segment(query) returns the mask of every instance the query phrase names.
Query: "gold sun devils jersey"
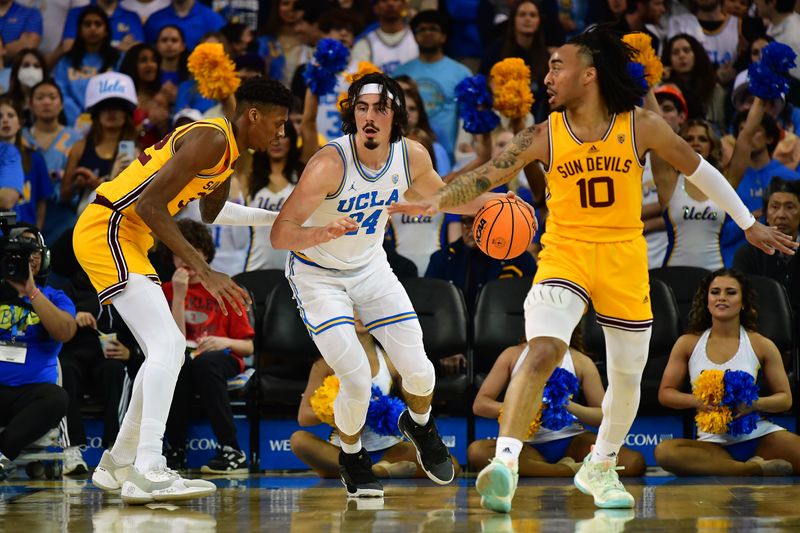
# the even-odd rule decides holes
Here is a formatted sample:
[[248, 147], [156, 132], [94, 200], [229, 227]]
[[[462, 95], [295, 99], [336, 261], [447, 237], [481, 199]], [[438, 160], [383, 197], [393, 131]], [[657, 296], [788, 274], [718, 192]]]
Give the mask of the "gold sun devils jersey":
[[223, 118], [214, 118], [191, 123], [176, 129], [169, 133], [160, 141], [143, 151], [138, 158], [114, 179], [99, 186], [95, 192], [110, 201], [114, 210], [122, 213], [129, 222], [146, 226], [135, 211], [136, 202], [158, 172], [175, 153], [175, 142], [190, 130], [202, 127], [218, 128], [227, 138], [227, 148], [225, 154], [217, 165], [198, 174], [167, 204], [170, 215], [174, 215], [190, 202], [210, 193], [225, 181], [233, 173], [233, 166], [239, 154], [230, 122]]
[[612, 116], [609, 128], [601, 140], [594, 142], [582, 142], [571, 132], [565, 112], [553, 112], [549, 117], [550, 164], [546, 174], [548, 192], [547, 205], [549, 212], [546, 232], [576, 240], [594, 242], [614, 242], [631, 240], [643, 234], [643, 224], [641, 220], [642, 200], [642, 167], [634, 144], [633, 112], [626, 112]]

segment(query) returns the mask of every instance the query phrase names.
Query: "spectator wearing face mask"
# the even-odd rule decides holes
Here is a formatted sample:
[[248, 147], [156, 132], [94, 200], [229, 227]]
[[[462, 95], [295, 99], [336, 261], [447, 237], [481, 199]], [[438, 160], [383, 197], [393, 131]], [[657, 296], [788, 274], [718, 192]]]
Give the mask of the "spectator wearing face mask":
[[48, 74], [45, 59], [37, 49], [25, 49], [20, 51], [13, 63], [8, 82], [8, 90], [6, 94], [23, 112], [22, 119], [25, 124], [30, 123], [30, 101], [31, 91], [33, 87], [47, 77]]

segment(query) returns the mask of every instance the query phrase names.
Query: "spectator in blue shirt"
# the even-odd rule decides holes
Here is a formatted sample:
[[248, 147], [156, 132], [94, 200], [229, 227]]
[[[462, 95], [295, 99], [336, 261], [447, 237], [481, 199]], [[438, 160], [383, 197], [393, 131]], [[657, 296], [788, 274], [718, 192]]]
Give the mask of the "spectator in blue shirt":
[[[750, 164], [736, 190], [740, 198], [758, 220], [762, 217], [763, 200], [767, 188], [772, 179], [776, 177], [788, 181], [794, 181], [800, 179], [800, 174], [787, 168], [777, 161], [771, 158], [772, 154], [780, 139], [780, 130], [774, 118], [768, 114], [764, 114], [759, 127], [753, 137]], [[727, 268], [731, 268], [736, 251], [746, 240], [743, 231], [727, 216], [720, 237], [720, 243], [723, 261]], [[744, 124], [747, 113], [743, 112], [734, 117], [733, 126], [733, 131], [740, 132]]]
[[47, 200], [52, 194], [53, 188], [48, 173], [46, 164], [42, 155], [25, 145], [21, 134], [21, 110], [9, 97], [0, 97], [0, 141], [14, 144], [20, 152], [24, 174], [24, 181], [22, 194], [15, 208], [17, 215], [17, 222], [32, 225], [41, 228], [44, 222]]
[[42, 34], [42, 17], [38, 10], [20, 5], [12, 0], [0, 0], [0, 36], [5, 44], [6, 60], [13, 58], [19, 51], [25, 48], [37, 48], [41, 42]]
[[49, 254], [40, 235], [35, 228], [14, 228], [9, 232], [9, 236], [27, 240], [37, 249], [29, 257], [29, 271], [23, 281], [7, 280], [0, 292], [0, 339], [13, 345], [6, 345], [3, 359], [0, 363], [0, 426], [6, 426], [0, 434], [0, 479], [5, 479], [12, 468], [11, 460], [15, 459], [24, 448], [54, 428], [66, 413], [68, 401], [66, 392], [56, 385], [58, 374], [57, 357], [63, 343], [71, 339], [76, 332], [75, 305], [62, 291], [44, 285], [44, 278], [49, 267]]
[[462, 238], [450, 244], [446, 249], [442, 249], [433, 253], [425, 275], [428, 278], [436, 278], [450, 281], [464, 292], [465, 298], [470, 316], [474, 311], [477, 297], [483, 285], [492, 280], [510, 277], [518, 277], [533, 276], [536, 270], [536, 262], [529, 252], [525, 252], [517, 258], [506, 260], [498, 260], [490, 257], [477, 249], [472, 230], [475, 217], [463, 215], [461, 219], [462, 223]]
[[219, 31], [226, 23], [225, 19], [210, 8], [194, 0], [173, 0], [170, 6], [154, 13], [147, 21], [144, 29], [147, 42], [154, 44], [162, 27], [168, 25], [176, 25], [182, 30], [186, 40], [186, 47], [191, 50], [200, 42], [202, 36], [208, 32]]
[[70, 51], [60, 59], [54, 70], [53, 76], [61, 89], [64, 99], [64, 109], [68, 125], [73, 126], [84, 108], [86, 88], [90, 79], [100, 73], [114, 69], [119, 59], [119, 51], [111, 46], [111, 36], [109, 18], [99, 6], [88, 6], [82, 10], [78, 18], [78, 34]]
[[0, 210], [5, 211], [13, 210], [23, 191], [24, 175], [21, 159], [19, 151], [14, 145], [0, 141]]
[[[140, 18], [136, 13], [120, 7], [118, 0], [92, 0], [89, 5], [95, 5], [103, 9], [109, 19], [111, 30], [111, 45], [124, 52], [128, 50], [135, 42], [144, 42], [144, 30]], [[76, 39], [78, 28], [78, 19], [85, 6], [70, 9], [66, 21], [62, 37], [63, 41], [62, 45], [64, 50], [69, 50]]]
[[[175, 104], [173, 109], [176, 112], [186, 108], [196, 109], [202, 113], [204, 113], [219, 103], [218, 101], [206, 98], [200, 94], [197, 88], [197, 81], [193, 78], [189, 78], [178, 85]], [[230, 50], [226, 38], [219, 32], [210, 32], [202, 37], [200, 43], [221, 43], [230, 57]]]
[[471, 75], [470, 70], [464, 65], [444, 55], [443, 48], [448, 36], [448, 24], [442, 13], [432, 10], [425, 10], [417, 14], [411, 21], [410, 25], [419, 49], [419, 57], [397, 67], [393, 73], [394, 76], [405, 74], [414, 79], [418, 87], [434, 132], [438, 140], [445, 149], [452, 164], [455, 143], [458, 132], [458, 118], [455, 97], [455, 87], [461, 80]]

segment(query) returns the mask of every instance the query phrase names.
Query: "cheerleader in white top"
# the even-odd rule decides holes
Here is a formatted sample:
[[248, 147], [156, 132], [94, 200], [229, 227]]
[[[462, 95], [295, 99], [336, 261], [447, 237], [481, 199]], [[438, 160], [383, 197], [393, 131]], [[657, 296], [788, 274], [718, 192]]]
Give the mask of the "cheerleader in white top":
[[[722, 269], [707, 275], [696, 292], [688, 326], [689, 333], [679, 338], [673, 349], [659, 388], [659, 400], [662, 405], [675, 409], [698, 409], [698, 439], [674, 439], [661, 442], [655, 450], [656, 460], [662, 468], [681, 476], [725, 476], [796, 475], [800, 474], [800, 437], [754, 413], [782, 413], [792, 407], [792, 394], [781, 355], [774, 343], [756, 332], [757, 318], [754, 295], [746, 278], [740, 272]], [[754, 422], [744, 431], [733, 429], [734, 423], [720, 424], [713, 428], [703, 425], [704, 415], [720, 407], [708, 403], [698, 391], [698, 380], [703, 372], [711, 370], [730, 372], [739, 371], [750, 375], [754, 381], [762, 370], [768, 391], [759, 391], [759, 395], [749, 407], [745, 402], [732, 409], [733, 421], [745, 416], [751, 416]], [[681, 392], [688, 374], [694, 389], [694, 394]]]
[[[663, 266], [692, 266], [714, 271], [724, 266], [720, 248], [720, 234], [725, 218], [725, 211], [713, 202], [681, 174], [658, 157], [651, 156], [654, 179], [657, 187], [659, 202], [664, 214], [668, 239], [668, 246]], [[707, 121], [700, 119], [691, 120], [682, 127], [680, 134], [695, 151], [721, 171], [734, 189], [738, 186], [749, 164], [752, 139], [763, 114], [763, 101], [756, 99], [760, 103], [754, 105], [739, 133], [734, 151], [728, 164], [723, 168], [720, 163], [721, 153], [721, 143], [713, 128]]]
[[[580, 390], [587, 405], [582, 405], [571, 400], [566, 410], [578, 419], [560, 430], [549, 430], [541, 425], [523, 448], [519, 458], [519, 476], [524, 477], [573, 477], [596, 440], [596, 435], [584, 429], [583, 424], [598, 427], [602, 419], [601, 404], [605, 393], [598, 370], [590, 358], [576, 348], [581, 342], [579, 333], [576, 329], [570, 345], [559, 367], [575, 376], [580, 384]], [[524, 343], [505, 349], [495, 362], [477, 394], [473, 407], [474, 415], [490, 418], [499, 418], [504, 403], [498, 400], [527, 356], [528, 345]], [[485, 439], [473, 442], [468, 449], [468, 462], [476, 470], [484, 469], [496, 452], [496, 439]], [[617, 464], [625, 468], [619, 474], [625, 476], [642, 476], [646, 468], [645, 460], [640, 453], [623, 447], [620, 451]]]
[[[372, 470], [377, 478], [427, 478], [426, 473], [419, 467], [415, 447], [400, 436], [399, 431], [397, 435], [380, 435], [366, 424], [361, 433], [362, 445], [373, 461]], [[313, 470], [322, 478], [339, 478], [340, 437], [334, 428], [328, 440], [323, 440], [313, 433], [302, 430], [295, 431], [290, 438], [290, 443], [293, 453]], [[399, 376], [388, 357], [356, 315], [355, 327], [358, 338], [366, 353], [372, 375], [372, 385], [377, 388], [385, 395], [391, 394], [394, 383], [399, 383]], [[334, 375], [334, 371], [322, 359], [318, 359], [311, 368], [308, 382], [299, 407], [298, 420], [300, 426], [313, 426], [322, 422], [312, 407], [311, 399], [316, 390], [322, 385], [326, 377]], [[452, 458], [456, 474], [460, 471], [457, 460]]]

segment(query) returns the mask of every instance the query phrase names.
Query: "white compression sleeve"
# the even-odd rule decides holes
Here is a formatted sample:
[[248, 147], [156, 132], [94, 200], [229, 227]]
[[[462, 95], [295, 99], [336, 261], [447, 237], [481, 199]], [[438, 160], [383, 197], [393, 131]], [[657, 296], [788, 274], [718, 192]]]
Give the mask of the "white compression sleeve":
[[221, 225], [246, 226], [267, 226], [272, 225], [277, 217], [278, 213], [273, 211], [245, 206], [226, 201], [213, 223]]
[[742, 230], [746, 230], [755, 223], [755, 219], [734, 190], [722, 174], [700, 155], [700, 163], [694, 173], [685, 177], [700, 189], [710, 199], [725, 210]]

